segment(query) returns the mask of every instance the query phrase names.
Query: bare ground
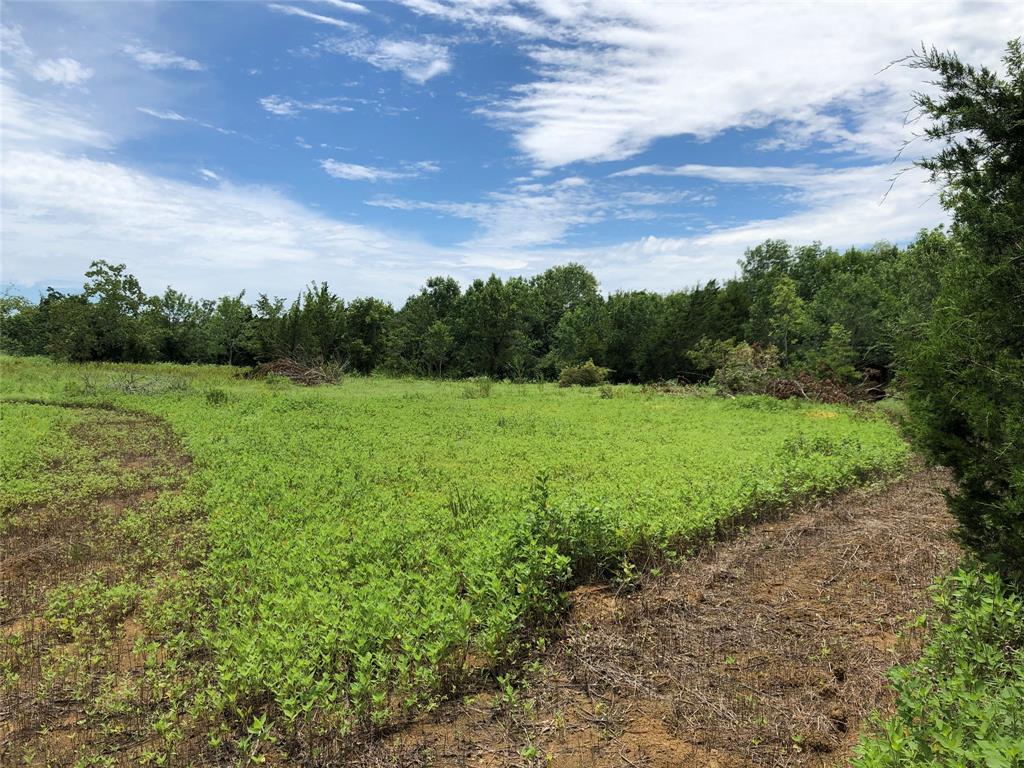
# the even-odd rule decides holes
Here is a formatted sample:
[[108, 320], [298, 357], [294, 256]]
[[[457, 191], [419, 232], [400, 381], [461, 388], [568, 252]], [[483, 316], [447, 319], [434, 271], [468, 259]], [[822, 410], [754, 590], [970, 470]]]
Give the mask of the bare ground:
[[4, 509], [5, 523], [0, 529], [0, 707], [0, 765], [48, 765], [139, 764], [147, 716], [154, 711], [160, 695], [146, 680], [147, 661], [137, 642], [155, 639], [144, 628], [137, 588], [148, 588], [194, 563], [186, 562], [193, 525], [178, 511], [160, 507], [160, 498], [179, 492], [191, 463], [166, 425], [153, 417], [110, 410], [80, 409], [81, 419], [70, 430], [73, 454], [56, 459], [47, 470], [53, 498], [45, 503]]
[[887, 487], [855, 491], [805, 508], [784, 519], [758, 525], [734, 540], [718, 544], [665, 573], [644, 575], [638, 589], [625, 593], [603, 585], [577, 588], [562, 640], [534, 662], [517, 690], [488, 692], [449, 705], [368, 745], [360, 761], [366, 766], [502, 766], [732, 768], [742, 766], [829, 766], [845, 764], [870, 711], [890, 706], [886, 669], [918, 652], [920, 638], [907, 629], [907, 620], [927, 608], [927, 585], [954, 566], [959, 554], [941, 491], [948, 481], [943, 472], [917, 468], [906, 478]]

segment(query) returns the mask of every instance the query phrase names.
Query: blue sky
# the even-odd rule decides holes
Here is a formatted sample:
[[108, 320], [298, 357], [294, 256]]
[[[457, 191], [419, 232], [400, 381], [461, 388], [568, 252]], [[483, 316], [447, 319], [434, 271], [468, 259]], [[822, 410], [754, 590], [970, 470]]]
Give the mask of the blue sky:
[[885, 65], [923, 43], [959, 50], [966, 59], [997, 65], [1007, 38], [1024, 32], [1024, 9], [1012, 3], [706, 4], [538, 0], [534, 2], [414, 0], [393, 3], [328, 0], [281, 3], [4, 3], [2, 76], [3, 284], [31, 296], [48, 285], [73, 289], [93, 258], [127, 263], [151, 293], [170, 285], [202, 297], [247, 290], [291, 297], [311, 280], [326, 280], [345, 298], [371, 294], [399, 303], [432, 275], [530, 274], [573, 259], [593, 269], [605, 290], [644, 288], [664, 291], [734, 274], [742, 250], [769, 237], [842, 246], [908, 238], [945, 219], [932, 189], [915, 170], [903, 174], [886, 197], [892, 176], [926, 148], [917, 141], [894, 163], [896, 151], [921, 125], [904, 123], [911, 90], [923, 88], [920, 72]]

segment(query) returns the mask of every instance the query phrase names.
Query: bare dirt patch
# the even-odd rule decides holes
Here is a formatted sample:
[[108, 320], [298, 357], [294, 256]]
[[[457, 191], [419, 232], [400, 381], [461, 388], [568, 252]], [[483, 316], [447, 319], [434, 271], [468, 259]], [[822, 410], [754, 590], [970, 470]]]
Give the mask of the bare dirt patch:
[[943, 472], [917, 468], [906, 478], [882, 489], [854, 491], [804, 508], [785, 519], [759, 524], [736, 539], [713, 546], [667, 572], [643, 577], [638, 589], [625, 593], [611, 587], [587, 586], [575, 590], [563, 639], [531, 665], [522, 685], [511, 694], [493, 691], [445, 707], [368, 745], [359, 762], [364, 765], [417, 766], [593, 766], [654, 767], [823, 766], [844, 764], [868, 713], [891, 703], [884, 672], [917, 653], [920, 639], [905, 631], [908, 619], [927, 608], [926, 589], [935, 577], [952, 569], [959, 555], [941, 490], [949, 481]]
[[[135, 649], [139, 640], [151, 640], [138, 615], [143, 592], [158, 579], [190, 565], [171, 548], [154, 543], [172, 541], [192, 525], [187, 515], [158, 513], [160, 500], [180, 489], [189, 471], [190, 461], [166, 424], [152, 417], [116, 411], [87, 409], [70, 431], [73, 446], [68, 456], [47, 468], [48, 502], [3, 511], [7, 521], [0, 531], [0, 733], [0, 765], [83, 765], [99, 753], [119, 763], [144, 729], [145, 698], [154, 695], [145, 682], [145, 658]], [[138, 764], [136, 753], [124, 764]]]

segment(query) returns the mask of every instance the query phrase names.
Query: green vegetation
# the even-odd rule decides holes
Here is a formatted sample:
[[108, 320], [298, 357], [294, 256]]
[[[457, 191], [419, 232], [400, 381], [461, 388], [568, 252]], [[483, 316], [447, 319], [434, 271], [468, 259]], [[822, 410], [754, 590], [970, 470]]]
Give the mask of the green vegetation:
[[963, 570], [952, 576], [936, 589], [931, 639], [918, 662], [892, 670], [891, 679], [898, 696], [895, 715], [875, 724], [877, 734], [862, 741], [854, 765], [858, 768], [899, 768], [922, 765], [931, 768], [1011, 768], [1024, 764], [1024, 601], [994, 574], [983, 575], [977, 570]]
[[931, 313], [907, 312], [898, 355], [907, 385], [910, 420], [918, 446], [936, 461], [951, 467], [957, 484], [949, 506], [958, 520], [960, 537], [983, 561], [951, 578], [937, 598], [938, 618], [933, 639], [918, 663], [894, 672], [893, 682], [898, 694], [896, 715], [881, 726], [881, 735], [862, 744], [859, 766], [965, 766], [1008, 767], [1024, 765], [1024, 609], [1019, 592], [1024, 580], [1024, 139], [1024, 54], [1018, 39], [1007, 46], [1005, 78], [987, 68], [965, 64], [954, 54], [928, 50], [911, 57], [910, 66], [933, 72], [938, 95], [917, 95], [916, 105], [929, 121], [926, 136], [942, 144], [939, 154], [921, 163], [942, 186], [942, 201], [955, 217], [950, 248], [927, 290], [935, 293]]
[[559, 386], [563, 387], [578, 386], [592, 387], [606, 383], [610, 374], [610, 370], [594, 364], [593, 360], [589, 360], [581, 366], [568, 366], [562, 369], [559, 375]]
[[935, 460], [954, 469], [958, 488], [949, 505], [960, 523], [963, 541], [1008, 578], [1024, 584], [1024, 54], [1019, 40], [1010, 44], [1005, 60], [1007, 76], [961, 63], [954, 53], [924, 52], [911, 63], [935, 73], [939, 96], [918, 96], [917, 105], [931, 121], [927, 136], [942, 143], [941, 152], [923, 164], [943, 186], [943, 204], [953, 212], [956, 246], [940, 274], [934, 311], [902, 353], [917, 444]]
[[203, 640], [214, 662], [199, 699], [181, 703], [247, 726], [256, 718], [292, 746], [355, 727], [384, 722], [409, 709], [430, 707], [470, 673], [507, 666], [560, 613], [564, 587], [595, 575], [628, 580], [635, 563], [665, 558], [732, 521], [900, 469], [908, 451], [887, 420], [848, 410], [754, 397], [731, 399], [656, 395], [637, 387], [619, 387], [612, 398], [584, 389], [532, 384], [488, 383], [486, 396], [465, 397], [463, 383], [349, 377], [340, 387], [309, 388], [236, 378], [231, 369], [187, 369], [174, 366], [59, 366], [42, 360], [5, 358], [4, 396], [84, 403], [103, 401], [166, 418], [194, 459], [194, 481], [203, 492], [209, 553], [197, 577], [210, 599]]

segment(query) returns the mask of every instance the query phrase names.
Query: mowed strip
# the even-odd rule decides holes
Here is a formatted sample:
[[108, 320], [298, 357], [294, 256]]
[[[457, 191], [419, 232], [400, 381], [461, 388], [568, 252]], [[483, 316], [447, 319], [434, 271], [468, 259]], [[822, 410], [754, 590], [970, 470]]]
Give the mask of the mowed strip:
[[891, 693], [885, 681], [885, 670], [916, 655], [920, 639], [906, 621], [928, 609], [927, 586], [953, 568], [961, 553], [950, 536], [953, 526], [941, 492], [949, 480], [942, 471], [919, 469], [891, 486], [850, 492], [805, 508], [791, 517], [758, 525], [731, 541], [720, 543], [663, 574], [646, 574], [633, 591], [586, 585], [575, 590], [564, 640], [526, 666], [526, 676], [501, 690], [486, 690], [366, 747], [362, 765], [503, 766], [535, 765], [646, 768], [844, 765], [869, 712], [889, 705]]

